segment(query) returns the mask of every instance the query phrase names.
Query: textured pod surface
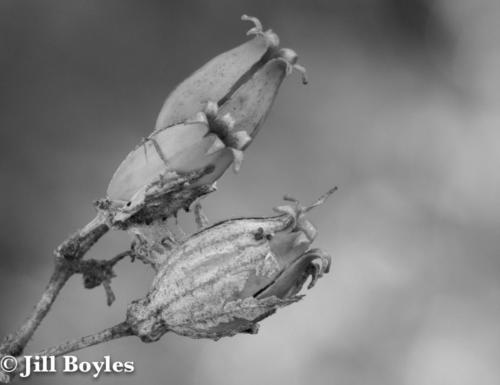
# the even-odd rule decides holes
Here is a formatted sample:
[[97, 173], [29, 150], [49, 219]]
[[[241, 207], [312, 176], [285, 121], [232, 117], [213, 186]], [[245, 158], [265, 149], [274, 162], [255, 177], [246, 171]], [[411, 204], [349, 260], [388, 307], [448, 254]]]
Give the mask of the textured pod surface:
[[330, 260], [327, 255], [317, 250], [308, 250], [317, 232], [311, 232], [312, 225], [304, 217], [305, 209], [297, 205], [286, 207], [286, 213], [281, 206], [279, 216], [263, 218], [247, 218], [224, 221], [193, 235], [172, 252], [160, 268], [146, 297], [130, 304], [127, 315], [127, 321], [136, 335], [145, 341], [154, 341], [167, 331], [173, 331], [179, 334], [195, 338], [218, 338], [244, 332], [255, 332], [258, 321], [274, 313], [276, 309], [294, 302], [301, 298], [296, 296], [310, 275], [313, 283], [324, 273], [329, 270]]

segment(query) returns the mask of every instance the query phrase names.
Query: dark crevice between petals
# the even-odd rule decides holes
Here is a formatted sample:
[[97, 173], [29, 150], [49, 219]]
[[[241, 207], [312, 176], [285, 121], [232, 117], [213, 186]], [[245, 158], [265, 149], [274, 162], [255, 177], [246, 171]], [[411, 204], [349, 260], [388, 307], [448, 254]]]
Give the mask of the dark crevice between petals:
[[218, 106], [220, 107], [224, 105], [233, 95], [239, 88], [250, 80], [256, 72], [263, 67], [266, 63], [279, 55], [279, 52], [276, 47], [270, 47], [259, 60], [252, 65], [233, 85], [225, 96], [218, 101]]

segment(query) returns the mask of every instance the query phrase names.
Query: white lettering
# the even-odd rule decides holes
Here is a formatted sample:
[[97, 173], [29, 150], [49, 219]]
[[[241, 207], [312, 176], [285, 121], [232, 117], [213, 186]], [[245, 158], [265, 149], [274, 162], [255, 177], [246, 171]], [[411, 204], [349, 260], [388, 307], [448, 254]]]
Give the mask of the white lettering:
[[63, 371], [65, 372], [69, 372], [71, 373], [76, 372], [80, 369], [79, 368], [77, 364], [77, 357], [72, 355], [67, 355], [69, 356], [64, 356], [64, 367]]

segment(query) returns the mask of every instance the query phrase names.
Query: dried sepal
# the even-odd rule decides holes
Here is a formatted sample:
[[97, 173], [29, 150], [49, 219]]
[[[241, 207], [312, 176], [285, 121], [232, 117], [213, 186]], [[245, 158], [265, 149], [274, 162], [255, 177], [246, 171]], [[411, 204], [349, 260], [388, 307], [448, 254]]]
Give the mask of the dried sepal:
[[108, 218], [108, 222], [112, 227], [124, 230], [145, 224], [148, 225], [155, 221], [174, 216], [181, 210], [189, 210], [190, 205], [199, 198], [216, 190], [215, 184], [197, 184], [204, 178], [214, 172], [214, 166], [209, 166], [204, 169], [198, 170], [184, 174], [168, 171], [163, 174], [160, 174], [158, 178], [149, 184], [145, 185], [134, 194], [129, 201], [115, 201], [108, 198], [98, 201], [96, 206], [98, 210], [105, 212]]

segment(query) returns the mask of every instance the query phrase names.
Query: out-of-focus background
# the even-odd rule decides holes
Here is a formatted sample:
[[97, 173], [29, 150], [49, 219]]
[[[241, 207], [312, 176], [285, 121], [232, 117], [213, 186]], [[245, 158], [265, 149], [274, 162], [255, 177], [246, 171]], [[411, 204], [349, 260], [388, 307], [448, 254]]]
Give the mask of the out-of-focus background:
[[[121, 160], [152, 128], [161, 104], [173, 87], [208, 59], [244, 41], [249, 24], [238, 20], [243, 13], [257, 16], [280, 35], [283, 46], [294, 48], [309, 71], [311, 85], [303, 86], [297, 73], [287, 79], [263, 130], [249, 149], [239, 176], [228, 172], [219, 183], [219, 191], [206, 199], [205, 208], [211, 220], [247, 215], [268, 215], [286, 192], [308, 203], [335, 184], [341, 188], [328, 203], [310, 214], [320, 232], [315, 244], [334, 255], [333, 270], [301, 302], [264, 321], [258, 336], [238, 336], [214, 342], [167, 335], [152, 345], [131, 337], [79, 352], [79, 359], [98, 360], [109, 354], [114, 360], [135, 361], [134, 375], [103, 375], [101, 384], [381, 384], [385, 385], [500, 384], [500, 179], [499, 174], [500, 124], [500, 2], [493, 0], [436, 0], [180, 1], [0, 1], [0, 149], [1, 189], [0, 334], [12, 331], [30, 311], [48, 279], [52, 266], [52, 250], [59, 242], [93, 217], [92, 200], [104, 196], [109, 179]], [[123, 320], [126, 303], [145, 294], [152, 274], [142, 263], [120, 263], [113, 284], [118, 301], [108, 309], [102, 288], [83, 290], [80, 277], [72, 278], [26, 351], [30, 353], [73, 337], [88, 334]], [[128, 247], [129, 237], [115, 232], [91, 251], [90, 257], [109, 257]], [[34, 384], [94, 384], [90, 375], [58, 375], [35, 376], [23, 382]]]

